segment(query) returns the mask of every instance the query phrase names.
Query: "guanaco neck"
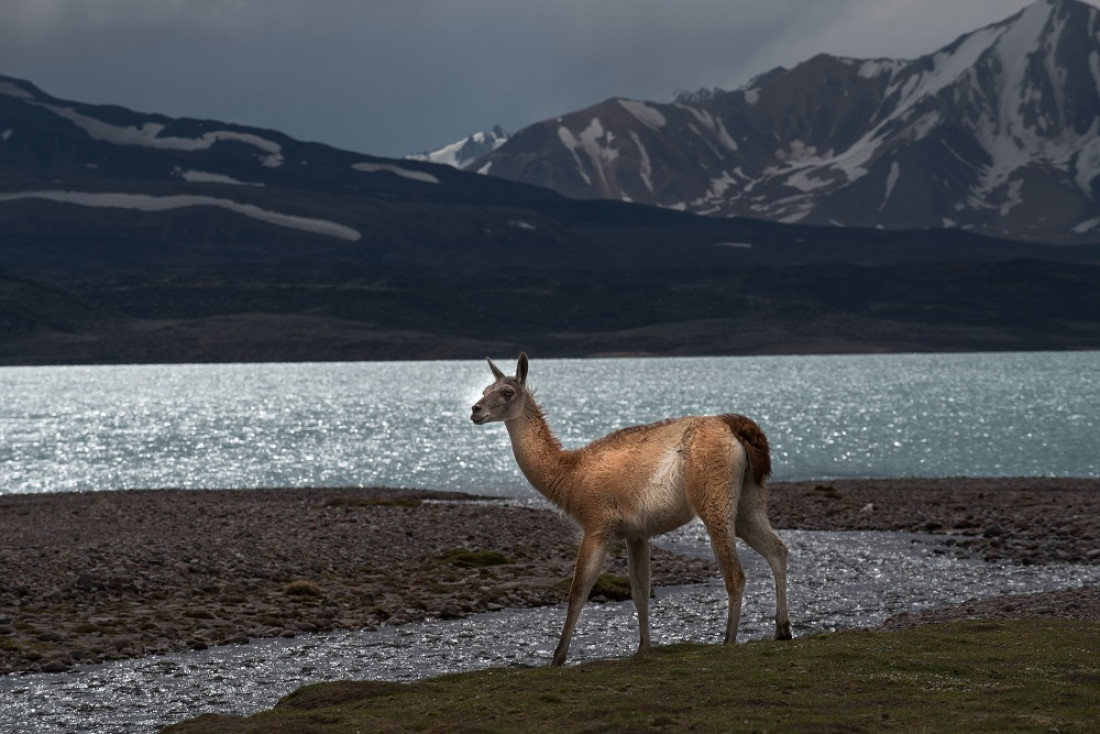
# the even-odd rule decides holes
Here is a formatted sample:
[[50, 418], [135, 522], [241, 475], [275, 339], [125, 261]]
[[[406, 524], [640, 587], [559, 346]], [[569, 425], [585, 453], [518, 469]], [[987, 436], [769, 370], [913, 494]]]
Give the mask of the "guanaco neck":
[[568, 512], [571, 499], [568, 478], [574, 463], [574, 452], [563, 450], [562, 446], [547, 424], [543, 410], [533, 399], [529, 399], [521, 415], [505, 422], [509, 434], [517, 464], [532, 486], [554, 504]]

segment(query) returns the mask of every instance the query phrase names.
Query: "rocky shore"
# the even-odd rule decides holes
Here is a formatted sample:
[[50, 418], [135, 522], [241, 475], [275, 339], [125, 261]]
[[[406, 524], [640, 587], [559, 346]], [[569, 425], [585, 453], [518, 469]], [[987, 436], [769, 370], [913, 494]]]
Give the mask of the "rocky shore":
[[[455, 493], [372, 489], [272, 489], [268, 490], [166, 490], [0, 496], [0, 673], [68, 670], [72, 665], [213, 645], [242, 644], [253, 638], [401, 623], [428, 618], [454, 618], [485, 610], [556, 603], [565, 597], [577, 541], [576, 529], [555, 512], [475, 500]], [[772, 515], [776, 528], [905, 530], [943, 535], [943, 552], [1023, 563], [1100, 563], [1100, 480], [1054, 479], [947, 479], [939, 480], [861, 480], [772, 484]], [[1086, 588], [1031, 600], [989, 600], [941, 615], [1068, 613], [1079, 618], [1100, 618], [1100, 594]], [[652, 561], [655, 585], [690, 583], [715, 577], [713, 563], [656, 550]], [[606, 571], [625, 575], [625, 554], [619, 547]], [[611, 580], [596, 593], [610, 598], [622, 593]], [[894, 624], [919, 624], [915, 617]]]
[[820, 482], [772, 483], [769, 510], [775, 527], [800, 529], [900, 531], [944, 535], [946, 546], [960, 555], [1028, 564], [1067, 563], [1100, 563], [1100, 480], [1061, 478], [949, 478], [941, 479], [855, 479]]

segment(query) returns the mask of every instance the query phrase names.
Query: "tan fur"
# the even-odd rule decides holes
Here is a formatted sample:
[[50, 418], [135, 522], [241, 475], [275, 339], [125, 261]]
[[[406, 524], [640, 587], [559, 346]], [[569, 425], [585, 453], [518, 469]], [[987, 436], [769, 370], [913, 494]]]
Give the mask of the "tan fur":
[[519, 467], [533, 487], [572, 517], [583, 530], [564, 629], [553, 659], [554, 665], [562, 665], [581, 609], [599, 573], [610, 541], [619, 538], [627, 540], [632, 594], [639, 616], [640, 651], [649, 647], [648, 605], [649, 593], [649, 538], [673, 530], [698, 516], [705, 524], [730, 597], [725, 642], [735, 642], [745, 577], [734, 547], [735, 533], [767, 559], [776, 579], [776, 639], [790, 638], [785, 589], [787, 549], [767, 520], [767, 498], [764, 482], [771, 471], [769, 446], [765, 435], [756, 423], [743, 415], [691, 416], [622, 429], [577, 450], [564, 450], [546, 422], [544, 413], [526, 386], [528, 358], [521, 353], [515, 376], [506, 376], [489, 360], [495, 379], [472, 410], [472, 420], [479, 424], [495, 421], [505, 422]]

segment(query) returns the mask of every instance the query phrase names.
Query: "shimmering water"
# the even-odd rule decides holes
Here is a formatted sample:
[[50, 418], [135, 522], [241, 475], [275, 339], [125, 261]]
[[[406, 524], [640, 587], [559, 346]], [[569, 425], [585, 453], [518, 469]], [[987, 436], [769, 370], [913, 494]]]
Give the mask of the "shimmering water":
[[[453, 489], [504, 496], [531, 495], [513, 462], [502, 426], [475, 427], [468, 419], [469, 408], [491, 376], [483, 361], [453, 362], [0, 368], [0, 493], [181, 487], [386, 486]], [[533, 360], [530, 379], [565, 445], [577, 446], [620, 427], [676, 415], [741, 412], [756, 418], [771, 438], [776, 479], [864, 476], [1100, 476], [1100, 352], [568, 360]]]
[[[37, 734], [41, 732], [93, 732], [99, 734], [150, 734], [165, 725], [206, 712], [246, 714], [270, 707], [283, 695], [308, 682], [345, 679], [409, 680], [437, 674], [497, 666], [545, 665], [550, 659], [564, 615], [563, 607], [480, 614], [458, 621], [435, 621], [374, 631], [304, 636], [291, 640], [280, 639], [80, 668], [71, 673], [0, 677], [0, 730], [8, 734]], [[791, 617], [796, 637], [834, 629], [877, 624], [892, 614], [1000, 594], [1045, 590], [1100, 583], [1100, 567], [998, 565], [941, 556], [928, 538], [889, 533], [785, 531], [790, 550]], [[654, 644], [720, 641], [727, 607], [724, 590], [716, 579], [714, 583], [658, 589], [651, 611]], [[636, 620], [632, 603], [586, 604], [570, 650], [570, 662], [631, 655], [636, 644]], [[758, 555], [743, 553], [748, 581], [739, 640], [757, 639], [774, 634], [774, 599], [770, 574]], [[691, 525], [667, 541], [679, 549], [707, 553], [700, 525]]]

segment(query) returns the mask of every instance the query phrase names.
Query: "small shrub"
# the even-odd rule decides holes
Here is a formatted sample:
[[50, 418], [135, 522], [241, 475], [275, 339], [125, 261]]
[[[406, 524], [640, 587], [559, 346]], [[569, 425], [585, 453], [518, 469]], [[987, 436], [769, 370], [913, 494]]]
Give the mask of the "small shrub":
[[[628, 577], [611, 574], [601, 574], [597, 579], [589, 595], [590, 600], [600, 597], [604, 600], [611, 601], [623, 601], [631, 599], [630, 583]], [[572, 577], [568, 577], [554, 584], [553, 588], [560, 592], [563, 596], [567, 595], [572, 583]]]
[[315, 582], [304, 580], [298, 580], [290, 583], [283, 589], [283, 593], [290, 596], [317, 597], [323, 595], [320, 588]]
[[454, 549], [444, 554], [444, 560], [456, 566], [471, 568], [510, 564], [513, 560], [500, 551], [470, 551], [462, 549]]
[[631, 599], [630, 581], [627, 577], [610, 574], [601, 574], [598, 578], [588, 598], [601, 595], [609, 600], [616, 601], [622, 601]]

